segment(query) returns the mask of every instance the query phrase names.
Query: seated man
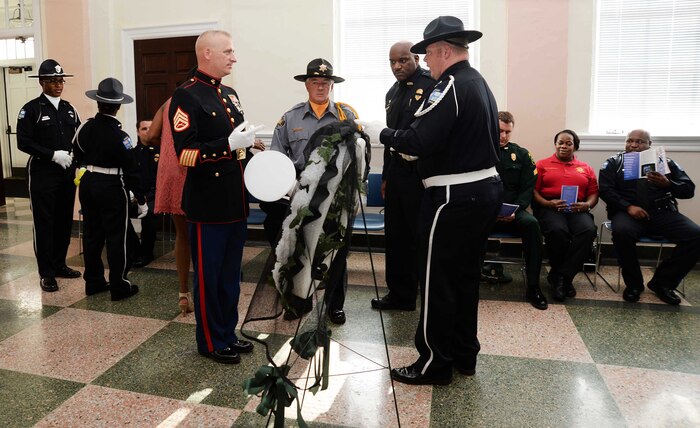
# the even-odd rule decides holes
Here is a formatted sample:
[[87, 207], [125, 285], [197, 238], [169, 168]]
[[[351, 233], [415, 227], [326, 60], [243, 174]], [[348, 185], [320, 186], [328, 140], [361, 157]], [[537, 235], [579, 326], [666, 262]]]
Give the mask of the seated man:
[[[548, 303], [541, 290], [539, 284], [542, 260], [542, 240], [539, 224], [533, 215], [526, 211], [531, 202], [537, 177], [537, 170], [530, 154], [527, 150], [510, 141], [511, 134], [514, 127], [514, 119], [512, 113], [505, 111], [498, 112], [500, 132], [500, 160], [496, 167], [504, 186], [504, 203], [519, 205], [517, 211], [509, 217], [498, 217], [492, 231], [515, 233], [522, 237], [523, 246], [525, 257], [527, 285], [526, 297], [535, 308], [543, 310], [547, 309]], [[496, 268], [485, 265], [482, 271], [482, 278], [485, 271], [495, 271]]]
[[[623, 293], [624, 301], [637, 302], [644, 289], [643, 279], [636, 253], [636, 244], [643, 235], [661, 236], [673, 242], [676, 246], [671, 256], [662, 262], [647, 285], [663, 301], [672, 305], [677, 305], [681, 302], [675, 290], [685, 276], [696, 264], [700, 255], [700, 227], [678, 211], [676, 199], [688, 199], [693, 197], [695, 185], [682, 168], [675, 162], [668, 159], [669, 172], [665, 175], [655, 171], [648, 172], [645, 178], [634, 180], [625, 180], [623, 173], [623, 153], [621, 152], [605, 161], [599, 173], [600, 196], [607, 204], [608, 217], [612, 222], [612, 237], [626, 287]], [[647, 130], [631, 130], [626, 139], [625, 152], [639, 152], [649, 149], [653, 143]]]

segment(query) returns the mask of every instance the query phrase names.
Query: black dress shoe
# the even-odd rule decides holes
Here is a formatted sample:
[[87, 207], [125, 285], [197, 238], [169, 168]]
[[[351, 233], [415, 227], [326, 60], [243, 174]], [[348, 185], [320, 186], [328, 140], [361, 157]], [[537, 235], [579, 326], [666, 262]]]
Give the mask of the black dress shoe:
[[132, 284], [131, 285], [129, 289], [125, 291], [121, 291], [117, 292], [116, 290], [112, 290], [111, 299], [113, 301], [117, 301], [125, 299], [134, 295], [138, 293], [139, 289], [138, 285]]
[[423, 375], [415, 365], [399, 368], [395, 368], [391, 370], [391, 378], [402, 383], [414, 385], [447, 385], [451, 383], [452, 379], [451, 373], [447, 375], [439, 376], [431, 375], [427, 374]]
[[253, 351], [254, 347], [254, 346], [251, 342], [243, 340], [237, 340], [237, 341], [230, 344], [229, 348], [238, 353], [249, 353]]
[[571, 298], [575, 297], [577, 293], [576, 290], [573, 285], [571, 280], [567, 279], [564, 279], [564, 290], [565, 296]]
[[641, 293], [643, 292], [643, 288], [631, 287], [627, 286], [623, 292], [623, 299], [628, 302], [632, 302], [633, 303], [639, 301]]
[[404, 304], [397, 302], [389, 297], [389, 295], [386, 295], [380, 299], [375, 298], [371, 300], [371, 307], [374, 309], [390, 310], [415, 311], [415, 302], [413, 305], [409, 304]]
[[535, 287], [529, 287], [526, 293], [526, 297], [533, 307], [537, 308], [535, 309], [546, 310], [548, 307], [548, 303], [539, 286]]
[[104, 292], [109, 290], [109, 283], [104, 283], [104, 284], [97, 286], [90, 286], [88, 287], [86, 283], [86, 285], [85, 292], [87, 296], [89, 296]]
[[673, 305], [679, 305], [681, 302], [681, 300], [673, 289], [668, 288], [664, 288], [657, 286], [650, 282], [648, 285], [649, 289], [655, 292], [656, 295], [663, 301], [668, 304]]
[[65, 278], [78, 278], [82, 275], [79, 271], [72, 269], [67, 266], [64, 266], [56, 270], [55, 275], [56, 277]]
[[475, 375], [475, 368], [471, 367], [473, 368], [462, 367], [456, 364], [454, 366], [457, 371], [462, 374], [467, 376], [471, 376]]
[[566, 293], [562, 276], [556, 275], [548, 275], [547, 280], [552, 287], [553, 295], [554, 299], [558, 301], [564, 301]]
[[59, 290], [56, 280], [52, 277], [48, 277], [44, 278], [41, 278], [40, 282], [40, 286], [43, 291], [48, 292], [55, 292]]
[[134, 261], [133, 266], [133, 267], [137, 268], [141, 268], [146, 266], [151, 263], [151, 261], [154, 259], [150, 258], [139, 257]]
[[334, 310], [330, 310], [328, 313], [329, 318], [332, 323], [340, 325], [344, 324], [346, 321], [346, 316], [344, 310], [340, 309], [336, 309]]
[[229, 347], [228, 347], [221, 350], [217, 350], [212, 352], [198, 352], [202, 355], [215, 361], [219, 363], [226, 364], [238, 364], [240, 361], [240, 357], [238, 353]]

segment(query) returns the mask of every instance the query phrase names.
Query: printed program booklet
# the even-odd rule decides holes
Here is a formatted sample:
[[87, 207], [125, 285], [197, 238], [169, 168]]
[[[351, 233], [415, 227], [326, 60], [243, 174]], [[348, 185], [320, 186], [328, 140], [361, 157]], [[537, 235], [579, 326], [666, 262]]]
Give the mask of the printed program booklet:
[[573, 186], [563, 185], [561, 192], [561, 199], [566, 202], [569, 207], [573, 204], [577, 202], [578, 190], [578, 186]]
[[659, 146], [640, 152], [631, 152], [623, 154], [623, 165], [624, 173], [623, 175], [625, 180], [633, 180], [642, 178], [646, 176], [648, 172], [655, 171], [665, 175], [670, 172], [664, 146]]
[[515, 213], [518, 209], [519, 205], [510, 204], [506, 203], [503, 203], [501, 207], [499, 212], [498, 217], [509, 217]]

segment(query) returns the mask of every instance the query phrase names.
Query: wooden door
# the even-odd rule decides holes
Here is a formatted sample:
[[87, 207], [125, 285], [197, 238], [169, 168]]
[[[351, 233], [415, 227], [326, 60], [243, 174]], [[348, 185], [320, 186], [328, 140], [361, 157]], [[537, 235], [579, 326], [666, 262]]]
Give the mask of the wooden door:
[[197, 36], [189, 36], [185, 37], [165, 38], [134, 41], [136, 98], [137, 120], [150, 120], [157, 110], [172, 94], [176, 87], [186, 80], [188, 72], [196, 65], [195, 44]]

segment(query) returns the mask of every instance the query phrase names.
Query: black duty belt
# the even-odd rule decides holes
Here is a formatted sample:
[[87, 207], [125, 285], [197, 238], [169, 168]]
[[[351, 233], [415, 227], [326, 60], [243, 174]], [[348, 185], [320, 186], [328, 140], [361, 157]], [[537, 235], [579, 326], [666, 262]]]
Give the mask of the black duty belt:
[[408, 161], [401, 156], [398, 152], [390, 151], [391, 155], [397, 165], [399, 165], [404, 168], [411, 172], [417, 172], [417, 161]]

